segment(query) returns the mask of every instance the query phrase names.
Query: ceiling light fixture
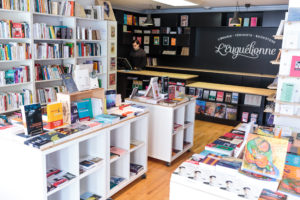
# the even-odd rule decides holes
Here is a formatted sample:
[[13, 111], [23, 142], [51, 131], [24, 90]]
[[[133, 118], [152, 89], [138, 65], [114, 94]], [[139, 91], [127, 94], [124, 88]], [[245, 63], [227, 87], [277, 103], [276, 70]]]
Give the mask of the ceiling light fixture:
[[154, 0], [152, 1], [158, 2], [160, 3], [169, 5], [174, 6], [194, 6], [198, 5], [194, 3], [186, 0]]
[[153, 26], [154, 24], [152, 19], [151, 14], [147, 14], [147, 18], [145, 22], [144, 23], [145, 26]]
[[238, 10], [239, 8], [238, 3], [237, 1], [236, 11], [234, 12], [234, 16], [230, 23], [232, 25], [239, 25], [240, 23], [240, 21], [238, 15], [239, 14]]

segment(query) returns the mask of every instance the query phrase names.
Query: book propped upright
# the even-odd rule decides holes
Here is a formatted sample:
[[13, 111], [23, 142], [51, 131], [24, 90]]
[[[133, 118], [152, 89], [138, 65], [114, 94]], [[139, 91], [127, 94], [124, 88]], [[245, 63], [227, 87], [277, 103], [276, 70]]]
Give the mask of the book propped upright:
[[25, 135], [29, 135], [32, 136], [37, 135], [43, 133], [43, 129], [42, 112], [41, 105], [39, 104], [29, 104], [31, 105], [27, 105], [21, 106], [21, 109], [22, 115], [25, 131]]
[[245, 150], [242, 167], [242, 170], [254, 173], [268, 177], [276, 179], [281, 179], [283, 174], [288, 144], [288, 140], [276, 138], [262, 136], [254, 134], [249, 134], [246, 141]]
[[49, 129], [53, 129], [55, 128], [63, 125], [63, 114], [62, 103], [52, 103], [47, 105], [47, 120], [49, 127]]
[[158, 100], [160, 99], [160, 95], [158, 85], [158, 77], [152, 77], [150, 81], [149, 85], [144, 96], [147, 97], [151, 96], [154, 100]]
[[292, 62], [290, 70], [290, 76], [295, 77], [300, 77], [300, 56], [292, 56]]
[[65, 74], [62, 74], [62, 76], [61, 74], [63, 82], [69, 93], [77, 92], [78, 90], [78, 89], [75, 83], [71, 74], [69, 73]]

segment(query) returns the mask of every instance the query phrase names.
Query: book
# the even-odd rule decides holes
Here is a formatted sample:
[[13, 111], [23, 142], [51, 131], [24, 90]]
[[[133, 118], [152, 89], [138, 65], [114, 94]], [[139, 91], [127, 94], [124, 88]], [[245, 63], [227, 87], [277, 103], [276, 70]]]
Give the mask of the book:
[[54, 129], [55, 128], [63, 125], [63, 114], [62, 103], [51, 103], [47, 105], [47, 121], [50, 129]]
[[243, 26], [245, 27], [249, 27], [250, 21], [250, 19], [248, 18], [244, 18]]
[[120, 121], [120, 117], [111, 115], [103, 114], [99, 115], [94, 117], [96, 118], [94, 120], [99, 122], [102, 123], [107, 123], [111, 124], [116, 123], [119, 121]]
[[268, 189], [263, 189], [260, 195], [258, 200], [285, 200], [287, 199], [287, 195], [277, 192], [272, 191]]
[[239, 100], [239, 93], [237, 93], [233, 92], [231, 98], [231, 103], [234, 104], [238, 104]]
[[215, 101], [216, 99], [217, 91], [211, 90], [209, 94], [209, 100], [211, 101]]
[[300, 168], [298, 164], [298, 166], [294, 166], [286, 164], [284, 168], [284, 172], [283, 177], [280, 183], [278, 190], [279, 191], [289, 195], [290, 196], [294, 196], [299, 197], [300, 195], [299, 187], [300, 181]]
[[76, 102], [72, 102], [71, 105], [71, 124], [73, 124], [77, 122], [79, 122], [79, 117], [77, 104]]
[[79, 121], [89, 121], [91, 119], [90, 116], [90, 104], [88, 100], [86, 100], [76, 101], [78, 113], [79, 119]]
[[217, 94], [216, 101], [221, 102], [223, 102], [224, 96], [224, 92], [222, 91], [218, 91]]
[[295, 77], [300, 77], [300, 56], [292, 56], [292, 61], [290, 71], [290, 76]]
[[189, 26], [188, 25], [188, 15], [181, 15], [180, 18], [180, 26], [185, 27]]
[[171, 40], [171, 46], [176, 46], [176, 38], [172, 37]]
[[103, 104], [102, 99], [95, 98], [91, 98], [92, 109], [93, 115], [93, 116], [97, 116], [103, 113]]
[[86, 99], [82, 99], [82, 101], [87, 101], [88, 102], [88, 106], [89, 114], [90, 119], [94, 118], [93, 113], [92, 102], [91, 98], [84, 98]]
[[254, 124], [257, 124], [258, 117], [258, 113], [251, 113], [250, 116], [250, 122], [254, 122]]
[[243, 123], [247, 123], [248, 121], [249, 116], [249, 112], [244, 112], [243, 111], [241, 120]]
[[225, 118], [226, 110], [226, 104], [218, 103], [216, 103], [216, 107], [214, 117], [219, 118]]
[[206, 102], [205, 111], [205, 113], [204, 114], [208, 116], [212, 116], [212, 118], [215, 114], [216, 107], [216, 103], [208, 102]]
[[169, 37], [167, 36], [163, 36], [163, 45], [165, 46], [169, 46]]
[[126, 153], [127, 151], [123, 149], [113, 146], [110, 147], [110, 152], [119, 156], [120, 156]]
[[25, 135], [29, 135], [32, 136], [37, 135], [43, 133], [42, 111], [40, 104], [30, 104], [32, 105], [27, 105], [21, 106], [21, 111], [24, 125], [24, 129]]
[[100, 200], [101, 198], [102, 197], [98, 195], [90, 192], [86, 192], [80, 195], [80, 200]]
[[130, 172], [134, 174], [137, 174], [143, 170], [145, 168], [143, 166], [138, 164], [132, 163], [130, 163]]
[[246, 140], [245, 151], [243, 159], [242, 170], [258, 174], [277, 179], [281, 179], [283, 174], [288, 144], [288, 140], [282, 139], [263, 136], [253, 134], [249, 133]]
[[256, 17], [251, 17], [250, 27], [256, 27], [257, 25], [258, 18]]
[[161, 18], [153, 18], [154, 24], [154, 26], [159, 27], [160, 27], [161, 22]]
[[281, 92], [280, 101], [287, 102], [292, 102], [293, 93], [294, 89], [294, 84], [290, 83], [288, 83], [284, 82], [282, 85]]
[[144, 36], [144, 44], [149, 45], [150, 43], [150, 36]]
[[224, 101], [227, 103], [231, 103], [231, 99], [232, 93], [227, 92], [225, 93], [225, 97]]
[[203, 93], [203, 97], [201, 98], [205, 99], [209, 99], [209, 95], [210, 91], [208, 90], [204, 90]]
[[196, 100], [196, 113], [199, 114], [203, 114], [204, 115], [205, 114], [206, 102], [204, 102], [206, 101]]
[[112, 108], [116, 106], [116, 90], [107, 90], [106, 92], [105, 90], [106, 102], [106, 109], [108, 109]]
[[154, 43], [152, 44], [157, 45], [161, 44], [160, 43], [160, 41], [158, 40], [160, 40], [159, 36], [154, 36]]

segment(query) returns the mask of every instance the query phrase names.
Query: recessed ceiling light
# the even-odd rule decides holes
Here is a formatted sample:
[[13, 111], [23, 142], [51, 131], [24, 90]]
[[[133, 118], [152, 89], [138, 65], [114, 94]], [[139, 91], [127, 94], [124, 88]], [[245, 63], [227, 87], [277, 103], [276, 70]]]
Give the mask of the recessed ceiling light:
[[158, 2], [160, 3], [169, 5], [174, 6], [194, 6], [198, 5], [194, 3], [189, 1], [183, 0], [154, 0], [152, 1]]

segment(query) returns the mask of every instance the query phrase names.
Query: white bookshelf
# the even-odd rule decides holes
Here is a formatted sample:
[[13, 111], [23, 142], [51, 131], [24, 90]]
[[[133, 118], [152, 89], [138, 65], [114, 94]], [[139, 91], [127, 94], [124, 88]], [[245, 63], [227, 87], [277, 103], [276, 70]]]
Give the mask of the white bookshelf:
[[[300, 21], [290, 22], [286, 20], [284, 24], [284, 31], [282, 39], [282, 48], [280, 64], [278, 79], [278, 85], [275, 103], [276, 103], [274, 116], [275, 114], [274, 123], [276, 125], [290, 127], [296, 131], [300, 131], [299, 117], [300, 119], [300, 113], [297, 113], [300, 105], [300, 100], [295, 100], [294, 98], [292, 102], [284, 102], [280, 101], [280, 97], [282, 92], [282, 87], [283, 83], [289, 83], [294, 84], [294, 88], [298, 90], [300, 89], [299, 81], [299, 77], [290, 77], [290, 71], [292, 63], [292, 56], [300, 56], [300, 46], [298, 41], [300, 37], [300, 29], [299, 25]], [[284, 113], [283, 110], [284, 107], [290, 107], [293, 113]]]
[[[136, 100], [125, 99], [127, 103], [133, 103], [145, 106], [149, 108], [150, 115], [148, 155], [150, 157], [161, 160], [166, 162], [167, 166], [170, 166], [172, 161], [173, 161], [184, 153], [191, 149], [193, 145], [194, 133], [195, 107], [195, 101], [194, 99], [190, 101], [183, 103], [173, 107], [152, 104], [140, 102]], [[173, 130], [173, 124], [175, 123], [183, 125], [175, 133]], [[176, 149], [178, 152], [176, 153], [172, 153], [172, 149]], [[185, 125], [184, 122], [188, 121], [189, 123]]]
[[[42, 151], [38, 149], [30, 147], [15, 141], [2, 138], [0, 140], [0, 150], [8, 153], [0, 154], [1, 160], [7, 161], [0, 166], [0, 199], [4, 199], [17, 200], [21, 199], [40, 200], [72, 200], [79, 199], [80, 195], [86, 192], [92, 192], [102, 196], [102, 200], [110, 197], [138, 178], [145, 177], [147, 169], [148, 120], [149, 116], [148, 112], [138, 116], [124, 120], [116, 124], [107, 126], [104, 128], [95, 128], [86, 131], [80, 136]], [[47, 193], [46, 175], [46, 171], [54, 167], [72, 173], [77, 177], [63, 185]], [[94, 167], [80, 174], [79, 169], [79, 164], [80, 160], [88, 156], [95, 156], [103, 159], [102, 161]], [[112, 162], [110, 159], [110, 146], [112, 145], [128, 150], [124, 155]], [[117, 175], [126, 179], [122, 182], [110, 190], [110, 175]], [[143, 165], [144, 169], [136, 175], [130, 176], [130, 162], [137, 164]], [[130, 151], [130, 139], [140, 140], [142, 145], [137, 146], [134, 150]]]
[[[31, 47], [31, 53], [32, 53], [34, 43], [74, 43], [74, 57], [70, 58], [54, 58], [40, 59], [16, 60], [0, 61], [0, 70], [10, 69], [13, 67], [23, 65], [28, 65], [30, 70], [30, 82], [22, 85], [16, 85], [15, 89], [22, 90], [25, 86], [30, 85], [30, 89], [32, 92], [33, 103], [37, 103], [36, 88], [47, 87], [51, 87], [59, 85], [57, 80], [45, 81], [42, 86], [40, 81], [35, 81], [35, 70], [34, 66], [38, 63], [42, 65], [51, 65], [55, 64], [59, 65], [68, 64], [74, 64], [72, 65], [81, 64], [88, 60], [93, 61], [91, 60], [101, 61], [103, 66], [103, 71], [98, 75], [98, 79], [101, 79], [102, 88], [107, 89], [114, 89], [117, 87], [109, 85], [109, 74], [114, 73], [116, 77], [116, 71], [110, 72], [108, 67], [111, 57], [115, 57], [116, 61], [117, 33], [115, 31], [115, 37], [111, 39], [110, 30], [111, 26], [114, 26], [116, 31], [117, 31], [117, 23], [113, 21], [100, 20], [96, 19], [90, 19], [77, 17], [57, 15], [35, 12], [33, 7], [34, 3], [34, 0], [30, 0], [31, 7], [29, 12], [12, 10], [0, 9], [0, 20], [6, 19], [15, 22], [28, 22], [30, 29], [30, 38], [0, 38], [0, 43], [18, 42], [23, 43], [29, 43]], [[38, 39], [33, 36], [33, 23], [44, 23], [55, 26], [64, 25], [72, 29], [72, 39]], [[75, 44], [79, 42], [88, 43], [97, 43], [101, 45], [101, 56], [80, 57], [76, 56], [77, 48]], [[82, 40], [76, 39], [76, 27], [85, 27], [100, 30], [101, 40]], [[88, 0], [76, 0], [76, 2], [84, 6], [89, 6], [94, 4], [94, 1]], [[112, 54], [108, 49], [110, 46], [111, 42], [115, 42], [115, 54]], [[11, 86], [6, 86], [4, 87], [0, 87], [0, 92], [6, 92], [6, 88], [14, 88]]]

